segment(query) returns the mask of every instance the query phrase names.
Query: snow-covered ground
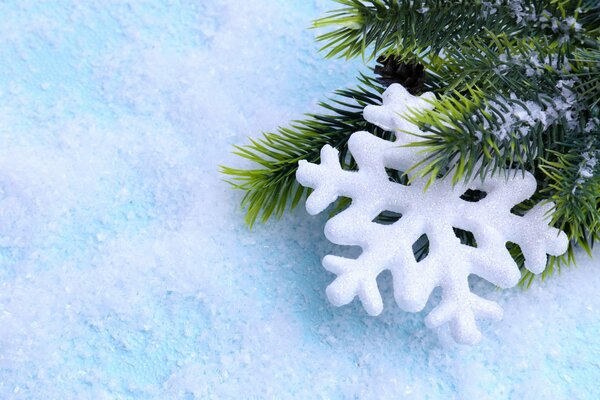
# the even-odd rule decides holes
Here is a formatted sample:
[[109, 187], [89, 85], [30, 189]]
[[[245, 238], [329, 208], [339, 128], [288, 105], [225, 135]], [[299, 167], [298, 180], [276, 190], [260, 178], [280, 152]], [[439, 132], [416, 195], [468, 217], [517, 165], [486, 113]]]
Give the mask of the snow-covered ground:
[[600, 270], [600, 250], [593, 261], [581, 256], [579, 266], [527, 291], [517, 289], [501, 292], [481, 284], [479, 293], [500, 303], [506, 311], [503, 322], [483, 325], [485, 338], [479, 348], [454, 345], [445, 331], [433, 332], [423, 326], [423, 314], [406, 314], [394, 305], [389, 284], [382, 278], [386, 307], [381, 317], [370, 318], [357, 303], [338, 309], [328, 304], [323, 291], [333, 277], [320, 266], [320, 258], [333, 250], [321, 233], [324, 218], [310, 217], [301, 210], [249, 232], [238, 207], [241, 194], [231, 190], [220, 178], [217, 165], [236, 163], [229, 146], [316, 109], [316, 101], [335, 88], [350, 85], [361, 63], [322, 60], [306, 26], [333, 3], [325, 0], [221, 0], [62, 2], [16, 1], [0, 2], [0, 299], [0, 399], [145, 399], [240, 398], [585, 399], [600, 398]]

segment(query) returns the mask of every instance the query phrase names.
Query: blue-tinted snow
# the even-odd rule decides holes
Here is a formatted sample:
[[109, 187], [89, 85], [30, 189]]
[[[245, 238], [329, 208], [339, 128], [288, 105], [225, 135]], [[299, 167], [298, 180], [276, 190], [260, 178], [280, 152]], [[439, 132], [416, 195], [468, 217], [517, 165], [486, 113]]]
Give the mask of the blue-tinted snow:
[[221, 181], [216, 165], [239, 162], [229, 155], [231, 145], [315, 109], [318, 98], [352, 82], [361, 61], [349, 63], [322, 60], [313, 41], [314, 32], [304, 30], [314, 18], [333, 5], [329, 1], [269, 0], [47, 2], [14, 0], [0, 3], [0, 296], [0, 399], [230, 398], [519, 398], [600, 398], [600, 354], [600, 275], [596, 264], [582, 257], [580, 266], [526, 292], [517, 289], [501, 292], [480, 284], [479, 292], [500, 302], [506, 311], [503, 322], [484, 325], [485, 340], [475, 349], [455, 345], [442, 330], [440, 336], [424, 327], [421, 314], [402, 313], [393, 303], [389, 285], [382, 279], [387, 307], [380, 318], [369, 318], [357, 303], [337, 310], [327, 302], [323, 291], [333, 277], [320, 266], [320, 257], [333, 250], [321, 234], [324, 220], [298, 212], [248, 232], [238, 205], [241, 196]]

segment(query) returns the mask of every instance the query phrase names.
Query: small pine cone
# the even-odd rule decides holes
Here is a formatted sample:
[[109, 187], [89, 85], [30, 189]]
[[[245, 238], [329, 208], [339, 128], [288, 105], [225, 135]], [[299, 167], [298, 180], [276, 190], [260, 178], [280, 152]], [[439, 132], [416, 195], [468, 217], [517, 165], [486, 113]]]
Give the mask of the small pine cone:
[[376, 80], [386, 87], [387, 87], [394, 83], [398, 83], [405, 87], [413, 96], [421, 92], [423, 87], [425, 76], [424, 68], [422, 64], [409, 63], [405, 63], [394, 56], [384, 57], [382, 56], [377, 59], [377, 63], [381, 65], [375, 66], [374, 71], [378, 76]]

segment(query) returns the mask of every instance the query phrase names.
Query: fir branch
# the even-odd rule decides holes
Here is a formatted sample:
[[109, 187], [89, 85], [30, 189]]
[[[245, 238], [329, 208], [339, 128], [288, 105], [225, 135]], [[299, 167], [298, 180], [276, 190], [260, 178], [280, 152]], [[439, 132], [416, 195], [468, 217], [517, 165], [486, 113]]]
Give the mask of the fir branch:
[[537, 157], [544, 154], [547, 148], [564, 137], [563, 125], [558, 123], [545, 128], [543, 121], [530, 118], [527, 123], [519, 118], [527, 118], [535, 107], [542, 109], [536, 103], [512, 97], [499, 97], [491, 98], [478, 89], [470, 89], [467, 97], [457, 92], [444, 96], [436, 102], [436, 108], [420, 114], [414, 114], [408, 117], [414, 123], [419, 125], [424, 132], [420, 135], [423, 140], [415, 142], [410, 146], [422, 147], [427, 156], [413, 168], [422, 177], [429, 175], [435, 180], [440, 174], [445, 176], [452, 174], [453, 181], [468, 180], [477, 174], [483, 176], [488, 173], [504, 172], [508, 167], [535, 172]]
[[[414, 169], [420, 169], [421, 176], [453, 173], [453, 180], [470, 179], [473, 173], [486, 174], [489, 170], [493, 173], [510, 168], [524, 169], [536, 174], [539, 160], [551, 151], [565, 151], [561, 143], [569, 136], [580, 134], [584, 137], [591, 136], [577, 120], [587, 120], [594, 111], [589, 105], [581, 101], [587, 90], [591, 90], [588, 81], [580, 79], [577, 72], [578, 65], [563, 64], [562, 70], [558, 70], [559, 62], [543, 65], [541, 71], [532, 69], [540, 63], [521, 59], [519, 53], [507, 54], [502, 61], [498, 55], [488, 54], [493, 62], [479, 74], [485, 76], [481, 83], [474, 76], [470, 81], [483, 85], [485, 90], [465, 84], [461, 89], [442, 95], [436, 103], [435, 109], [409, 118], [425, 132], [421, 137], [425, 140], [414, 143], [429, 154]], [[459, 70], [450, 66], [444, 71], [438, 71], [438, 77], [457, 75]], [[480, 63], [467, 55], [469, 59], [462, 71], [473, 71], [472, 66]], [[597, 70], [586, 69], [588, 75], [597, 74]], [[492, 65], [497, 65], [492, 72]], [[529, 75], [526, 70], [532, 71]]]
[[[314, 28], [331, 27], [337, 28], [319, 36], [317, 40], [325, 43], [321, 50], [327, 51], [326, 56], [352, 58], [362, 55], [371, 58], [379, 54], [393, 54], [407, 60], [415, 60], [422, 63], [435, 56], [448, 47], [460, 48], [464, 43], [480, 35], [486, 30], [497, 35], [505, 34], [509, 36], [518, 35], [522, 37], [544, 35], [553, 41], [569, 44], [570, 40], [565, 40], [565, 36], [583, 38], [574, 22], [560, 18], [566, 15], [573, 15], [578, 8], [585, 17], [590, 10], [580, 6], [581, 1], [569, 0], [532, 0], [526, 4], [509, 0], [498, 1], [493, 3], [469, 0], [334, 0], [345, 7], [331, 12], [329, 16], [316, 20], [313, 24]], [[584, 20], [586, 24], [595, 22], [589, 18]]]
[[[331, 12], [330, 16], [314, 21], [314, 27], [340, 27], [333, 31], [321, 35], [316, 39], [325, 43], [322, 50], [328, 50], [327, 57], [339, 56], [349, 58], [364, 55], [369, 47], [373, 46], [370, 57], [382, 53], [393, 53], [405, 59], [424, 58], [426, 51], [428, 55], [436, 54], [449, 43], [456, 41], [458, 35], [461, 39], [473, 37], [479, 33], [485, 19], [482, 6], [474, 2], [438, 0], [432, 1], [419, 0], [415, 1], [377, 0], [362, 1], [358, 0], [335, 0], [347, 7]], [[506, 30], [516, 27], [507, 20], [508, 13], [495, 13], [488, 23], [488, 28], [496, 28], [499, 32], [503, 26]]]
[[577, 244], [589, 253], [594, 241], [600, 239], [600, 127], [590, 125], [590, 137], [575, 137], [570, 139], [566, 145], [568, 149], [565, 153], [551, 152], [552, 160], [543, 160], [540, 169], [547, 176], [549, 184], [543, 191], [556, 205], [556, 210], [553, 215], [553, 224], [566, 232], [573, 244]]
[[432, 76], [429, 89], [444, 93], [458, 90], [464, 94], [471, 87], [476, 87], [489, 95], [512, 92], [520, 96], [527, 96], [537, 92], [542, 88], [553, 88], [560, 77], [560, 71], [570, 68], [567, 56], [560, 48], [550, 43], [544, 38], [515, 38], [486, 31], [484, 35], [473, 38], [458, 47], [450, 46], [445, 49], [444, 57], [432, 57], [427, 66], [429, 72]]
[[351, 167], [353, 162], [349, 156], [347, 142], [351, 134], [360, 130], [366, 130], [381, 137], [389, 138], [391, 134], [363, 120], [362, 111], [366, 105], [380, 103], [383, 89], [375, 79], [361, 75], [359, 79], [360, 84], [357, 88], [336, 91], [337, 98], [320, 104], [325, 112], [318, 114], [308, 114], [306, 119], [293, 122], [289, 128], [281, 128], [275, 133], [265, 133], [261, 139], [250, 139], [250, 144], [236, 147], [234, 154], [258, 164], [258, 168], [243, 169], [221, 166], [221, 172], [231, 178], [227, 181], [236, 188], [245, 191], [241, 206], [247, 210], [245, 221], [251, 227], [259, 218], [263, 223], [273, 216], [279, 218], [287, 208], [293, 208], [307, 196], [307, 190], [296, 182], [295, 175], [299, 160], [306, 160], [313, 163], [319, 161], [321, 149], [326, 143], [340, 150], [340, 161], [344, 167]]
[[[577, 137], [570, 138], [564, 145], [567, 149], [564, 153], [551, 151], [549, 159], [544, 159], [539, 167], [547, 179], [541, 180], [546, 186], [539, 192], [538, 197], [551, 201], [556, 205], [551, 222], [554, 226], [564, 231], [570, 239], [569, 246], [566, 254], [559, 257], [549, 257], [548, 265], [542, 274], [541, 279], [549, 277], [556, 271], [560, 272], [562, 266], [575, 264], [575, 247], [583, 248], [591, 257], [591, 250], [595, 242], [600, 239], [600, 132], [597, 125], [589, 138]], [[533, 281], [535, 275], [525, 270], [520, 284], [528, 288]]]
[[[583, 26], [587, 27], [591, 36], [595, 36], [597, 37], [600, 32], [600, 3], [596, 0], [583, 0], [582, 9], [586, 11], [580, 16], [579, 20]], [[589, 48], [590, 47], [598, 49], [598, 40], [594, 44], [592, 40], [589, 44]]]
[[580, 71], [573, 74], [573, 76], [581, 82], [581, 98], [583, 102], [585, 102], [590, 110], [598, 106], [600, 99], [600, 39], [597, 40], [598, 47], [594, 48], [578, 49], [574, 54], [573, 61], [577, 66], [576, 71]]
[[[425, 69], [424, 89], [438, 93], [435, 110], [408, 117], [421, 128], [423, 140], [416, 143], [426, 154], [425, 159], [412, 169], [432, 179], [451, 174], [454, 181], [518, 168], [532, 172], [541, 185], [533, 198], [514, 208], [514, 213], [524, 213], [541, 201], [555, 201], [556, 209], [552, 223], [566, 232], [572, 241], [565, 257], [549, 257], [544, 277], [574, 261], [573, 250], [576, 245], [589, 250], [600, 235], [600, 172], [595, 164], [591, 170], [585, 169], [591, 154], [597, 154], [599, 134], [600, 64], [600, 4], [594, 0], [545, 0], [484, 2], [467, 0], [335, 0], [345, 7], [314, 23], [314, 27], [334, 27], [319, 38], [328, 57], [393, 56], [403, 63], [421, 63]], [[342, 167], [352, 169], [355, 163], [347, 150], [347, 140], [354, 131], [367, 130], [382, 138], [392, 136], [362, 119], [363, 106], [379, 103], [383, 87], [373, 79], [362, 76], [359, 88], [337, 92], [339, 98], [321, 104], [326, 113], [312, 115], [274, 133], [267, 133], [245, 146], [236, 147], [236, 154], [257, 163], [258, 167], [250, 169], [221, 168], [230, 178], [230, 183], [245, 192], [242, 204], [247, 210], [246, 222], [251, 226], [258, 219], [264, 221], [296, 206], [308, 193], [295, 180], [297, 162], [302, 159], [318, 163], [320, 149], [325, 143], [339, 148]], [[507, 247], [519, 266], [523, 267], [524, 259], [519, 247], [509, 243]], [[401, 216], [392, 213], [379, 215], [378, 222], [391, 224]], [[414, 250], [419, 258], [428, 251], [428, 242], [422, 239]], [[348, 199], [340, 199], [332, 210], [334, 214], [348, 205]], [[534, 275], [525, 273], [521, 284], [528, 286]], [[467, 244], [474, 240], [463, 232], [456, 233]], [[397, 179], [407, 179], [402, 170]]]

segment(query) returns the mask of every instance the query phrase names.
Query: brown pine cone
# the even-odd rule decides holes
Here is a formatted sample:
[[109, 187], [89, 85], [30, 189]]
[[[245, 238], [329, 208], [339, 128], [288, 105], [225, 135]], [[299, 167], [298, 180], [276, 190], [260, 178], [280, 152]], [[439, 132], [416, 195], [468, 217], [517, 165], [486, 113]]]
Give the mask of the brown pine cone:
[[405, 63], [394, 56], [382, 57], [377, 58], [377, 63], [381, 64], [374, 67], [374, 72], [379, 76], [375, 79], [383, 85], [387, 87], [394, 83], [398, 83], [405, 87], [411, 94], [415, 95], [422, 91], [425, 77], [424, 68], [422, 64], [410, 63]]

